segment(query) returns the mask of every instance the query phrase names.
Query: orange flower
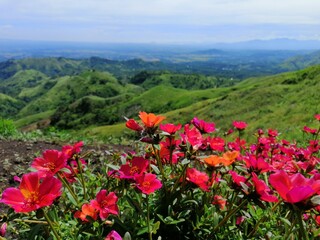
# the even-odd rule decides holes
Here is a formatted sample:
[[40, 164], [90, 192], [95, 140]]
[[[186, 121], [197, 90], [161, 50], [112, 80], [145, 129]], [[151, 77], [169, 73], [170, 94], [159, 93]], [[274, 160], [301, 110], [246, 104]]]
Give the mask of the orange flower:
[[212, 155], [205, 159], [204, 160], [207, 165], [215, 167], [216, 166], [220, 164], [225, 165], [223, 166], [228, 166], [232, 164], [239, 155], [239, 152], [237, 151], [227, 151], [229, 152], [225, 152], [222, 157], [216, 155]]
[[223, 156], [224, 162], [222, 163], [226, 166], [228, 166], [232, 164], [236, 159], [239, 155], [239, 152], [237, 151], [228, 151], [224, 153]]
[[214, 167], [218, 165], [224, 161], [225, 160], [221, 157], [216, 155], [213, 155], [209, 156], [210, 157], [204, 159], [205, 163], [210, 166]]
[[139, 112], [139, 116], [142, 121], [146, 127], [151, 128], [155, 127], [157, 125], [165, 119], [165, 117], [163, 116], [152, 114], [154, 113]]

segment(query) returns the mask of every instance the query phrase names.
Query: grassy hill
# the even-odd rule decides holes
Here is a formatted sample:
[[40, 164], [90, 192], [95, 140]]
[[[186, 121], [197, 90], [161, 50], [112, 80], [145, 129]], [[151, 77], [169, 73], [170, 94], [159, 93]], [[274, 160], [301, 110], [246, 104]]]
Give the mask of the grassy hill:
[[[124, 117], [133, 118], [137, 117], [139, 111], [153, 112], [167, 116], [169, 121], [185, 123], [195, 116], [210, 121], [214, 121], [222, 132], [230, 127], [233, 120], [240, 120], [249, 122], [249, 130], [276, 127], [284, 133], [301, 128], [310, 123], [314, 114], [319, 112], [320, 66], [314, 66], [303, 70], [264, 77], [251, 78], [241, 81], [230, 80], [226, 81], [217, 77], [207, 76], [199, 74], [185, 74], [166, 71], [141, 71], [124, 81], [120, 80], [110, 73], [91, 69], [75, 75], [56, 76], [45, 74], [43, 68], [33, 69], [20, 69], [16, 73], [5, 79], [0, 80], [0, 113], [2, 117], [14, 119], [19, 127], [34, 125], [40, 122], [65, 129], [84, 129], [98, 134], [111, 135], [122, 132], [124, 125], [117, 124], [123, 122]], [[107, 64], [108, 60], [90, 58], [91, 64], [97, 66]], [[78, 60], [65, 60], [61, 59], [56, 61], [64, 61], [75, 68], [82, 69]], [[132, 66], [142, 64], [133, 60]], [[111, 63], [118, 67], [118, 63]]]
[[[245, 121], [249, 123], [248, 131], [252, 132], [259, 128], [265, 129], [270, 128], [275, 128], [287, 136], [301, 135], [301, 130], [304, 125], [318, 127], [315, 122], [313, 116], [320, 111], [320, 66], [316, 66], [299, 71], [281, 74], [272, 76], [248, 79], [232, 87], [211, 89], [199, 91], [186, 91], [182, 97], [179, 91], [171, 101], [177, 103], [183, 99], [189, 102], [174, 110], [160, 112], [166, 116], [168, 122], [186, 123], [195, 116], [206, 120], [215, 122], [220, 131], [224, 131], [231, 127], [232, 121], [237, 120]], [[124, 124], [119, 124], [114, 126], [108, 126], [88, 129], [87, 132], [104, 135], [129, 132], [125, 129]], [[148, 111], [159, 113], [153, 109], [148, 108]], [[165, 100], [170, 98], [167, 94]], [[192, 103], [191, 98], [196, 100]], [[145, 110], [143, 107], [138, 110]]]

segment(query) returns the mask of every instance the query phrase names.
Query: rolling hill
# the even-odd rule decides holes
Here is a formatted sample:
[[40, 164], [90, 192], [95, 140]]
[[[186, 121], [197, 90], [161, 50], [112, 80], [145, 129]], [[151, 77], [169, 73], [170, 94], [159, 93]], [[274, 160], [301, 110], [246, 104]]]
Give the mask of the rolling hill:
[[[1, 117], [14, 119], [18, 127], [24, 127], [34, 125], [44, 127], [50, 124], [58, 128], [69, 129], [81, 129], [90, 133], [106, 135], [120, 133], [125, 129], [116, 123], [123, 122], [124, 117], [133, 118], [137, 116], [139, 111], [153, 112], [167, 116], [169, 121], [186, 123], [195, 116], [204, 119], [216, 122], [221, 129], [227, 130], [233, 120], [241, 120], [249, 122], [250, 129], [278, 127], [283, 132], [288, 132], [294, 129], [300, 129], [311, 121], [313, 115], [320, 112], [319, 105], [320, 93], [320, 66], [314, 66], [298, 71], [284, 73], [262, 77], [249, 78], [242, 81], [229, 80], [198, 74], [186, 74], [167, 71], [151, 71], [143, 70], [123, 81], [110, 72], [83, 68], [83, 61], [75, 60], [58, 59], [49, 64], [40, 65], [35, 70], [21, 67], [22, 62], [13, 63], [7, 68], [0, 70], [0, 76], [5, 79], [0, 80], [0, 113]], [[60, 60], [65, 66], [70, 65], [69, 71], [73, 66], [76, 72], [83, 69], [82, 73], [61, 76], [52, 74], [52, 70]], [[89, 59], [95, 67], [103, 69], [108, 60], [104, 59]], [[132, 65], [138, 66], [144, 63], [135, 61]], [[16, 72], [4, 71], [12, 68], [16, 67]], [[129, 68], [120, 68], [116, 71], [125, 71]]]

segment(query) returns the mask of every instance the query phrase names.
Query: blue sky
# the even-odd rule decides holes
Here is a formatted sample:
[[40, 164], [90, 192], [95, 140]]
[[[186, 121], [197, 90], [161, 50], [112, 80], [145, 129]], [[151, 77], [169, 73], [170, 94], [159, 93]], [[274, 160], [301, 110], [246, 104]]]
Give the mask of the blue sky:
[[196, 43], [233, 42], [257, 39], [290, 38], [302, 40], [320, 40], [320, 0], [174, 0], [0, 0], [0, 39], [15, 39], [65, 41], [98, 42], [173, 43]]

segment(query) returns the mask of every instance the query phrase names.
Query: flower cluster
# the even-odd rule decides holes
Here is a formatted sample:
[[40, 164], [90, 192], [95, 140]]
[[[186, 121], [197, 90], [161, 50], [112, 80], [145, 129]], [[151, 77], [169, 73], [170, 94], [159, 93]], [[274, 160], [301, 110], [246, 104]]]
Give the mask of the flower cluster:
[[[320, 182], [319, 161], [320, 143], [318, 139], [320, 129], [305, 126], [301, 131], [306, 135], [307, 141], [299, 143], [280, 138], [281, 134], [274, 129], [258, 130], [254, 133], [255, 138], [251, 144], [245, 136], [248, 124], [241, 121], [234, 121], [228, 130], [221, 135], [215, 124], [195, 117], [184, 125], [180, 124], [164, 123], [165, 117], [151, 113], [139, 112], [139, 120], [127, 119], [126, 127], [134, 131], [138, 138], [131, 152], [120, 154], [111, 154], [109, 158], [102, 161], [99, 166], [90, 165], [82, 153], [82, 142], [63, 147], [62, 151], [46, 150], [30, 164], [35, 171], [22, 176], [19, 188], [7, 188], [2, 194], [1, 202], [10, 206], [18, 213], [28, 213], [32, 223], [46, 227], [45, 238], [52, 234], [58, 239], [150, 239], [170, 239], [173, 235], [179, 239], [230, 239], [283, 238], [288, 239], [318, 237], [320, 222]], [[3, 236], [17, 216], [8, 214], [7, 220], [1, 224], [1, 236]], [[316, 114], [315, 119], [320, 122], [320, 115]], [[43, 224], [42, 215], [45, 219]]]

